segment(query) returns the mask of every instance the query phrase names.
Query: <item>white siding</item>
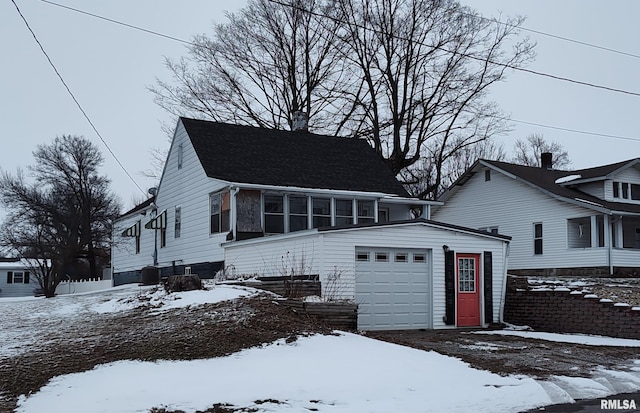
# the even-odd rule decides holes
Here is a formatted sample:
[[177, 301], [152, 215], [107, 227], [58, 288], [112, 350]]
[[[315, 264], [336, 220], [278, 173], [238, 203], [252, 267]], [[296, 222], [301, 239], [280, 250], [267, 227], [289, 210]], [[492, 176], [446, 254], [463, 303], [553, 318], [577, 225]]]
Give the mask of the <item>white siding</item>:
[[[160, 210], [167, 209], [167, 239], [165, 248], [158, 247], [158, 266], [163, 267], [170, 266], [174, 263], [182, 264], [223, 261], [223, 253], [220, 243], [225, 241], [227, 233], [210, 235], [209, 211], [209, 195], [222, 189], [229, 184], [218, 180], [207, 177], [188, 136], [183, 126], [180, 122], [176, 129], [158, 191], [156, 202]], [[174, 232], [175, 207], [181, 207], [181, 236], [177, 239]], [[178, 145], [183, 147], [183, 161], [182, 168], [178, 169]], [[150, 232], [155, 230], [142, 230]]]
[[630, 167], [632, 168], [627, 168], [621, 171], [613, 176], [612, 180], [623, 182], [627, 182], [636, 184], [640, 184], [640, 171], [634, 167]]
[[577, 189], [590, 195], [596, 197], [600, 199], [605, 199], [605, 181], [597, 181], [595, 182], [591, 182], [584, 184], [578, 186]]
[[437, 228], [420, 223], [412, 223], [403, 225], [359, 228], [347, 230], [320, 232], [314, 230], [303, 233], [295, 233], [282, 236], [275, 236], [225, 244], [225, 260], [238, 274], [261, 275], [281, 275], [278, 270], [285, 257], [294, 257], [297, 262], [304, 261], [309, 267], [308, 274], [319, 274], [324, 288], [328, 283], [328, 278], [332, 275], [338, 274], [341, 282], [338, 289], [340, 298], [352, 300], [355, 298], [355, 251], [357, 247], [401, 248], [431, 250], [431, 257], [433, 321], [434, 328], [446, 328], [443, 319], [445, 312], [444, 255], [442, 246], [446, 245], [458, 253], [476, 253], [481, 254], [485, 251], [491, 251], [493, 256], [493, 307], [494, 321], [498, 320], [500, 313], [500, 303], [503, 296], [504, 256], [506, 249], [506, 242], [495, 239], [452, 230]]
[[[151, 213], [149, 208], [148, 210], [137, 212], [123, 217], [114, 223], [112, 253], [112, 265], [113, 273], [119, 273], [131, 271], [139, 271], [146, 266], [153, 265], [154, 241], [154, 231], [144, 229], [144, 224], [151, 219]], [[135, 246], [135, 237], [124, 237], [121, 235], [124, 230], [134, 225], [138, 220], [141, 224], [140, 252], [136, 255]]]
[[20, 266], [16, 266], [15, 268], [4, 268], [0, 270], [0, 298], [7, 297], [11, 297], [34, 296], [34, 289], [39, 287], [36, 279], [33, 274], [30, 274], [30, 283], [25, 284], [23, 283], [15, 283], [7, 284], [8, 271], [14, 272], [17, 271], [23, 272], [27, 271], [31, 272], [31, 271]]
[[[495, 171], [494, 170], [490, 181], [484, 181], [484, 174], [476, 174], [452, 195], [443, 206], [434, 210], [432, 219], [440, 221], [476, 228], [497, 226], [500, 234], [512, 236], [509, 260], [509, 269], [558, 268], [564, 268], [606, 265], [604, 258], [607, 251], [569, 249], [567, 241], [567, 219], [595, 215], [594, 211], [554, 199], [540, 190]], [[543, 255], [534, 255], [534, 223], [543, 223]]]

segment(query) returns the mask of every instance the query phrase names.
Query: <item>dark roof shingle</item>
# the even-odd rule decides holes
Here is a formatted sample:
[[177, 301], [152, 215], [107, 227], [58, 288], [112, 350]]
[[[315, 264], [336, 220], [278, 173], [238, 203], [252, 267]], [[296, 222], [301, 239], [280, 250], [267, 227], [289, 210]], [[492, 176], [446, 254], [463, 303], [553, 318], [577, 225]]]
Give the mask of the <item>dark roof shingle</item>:
[[578, 189], [580, 186], [572, 186], [570, 182], [563, 185], [556, 183], [557, 179], [573, 175], [580, 175], [581, 179], [604, 177], [611, 173], [616, 171], [630, 163], [637, 163], [636, 159], [626, 161], [617, 163], [579, 170], [567, 171], [526, 166], [497, 161], [483, 160], [482, 162], [486, 163], [515, 176], [557, 196], [575, 200], [581, 200], [600, 205], [608, 209], [615, 211], [636, 213], [640, 213], [640, 205], [618, 202], [610, 202], [588, 194]]
[[377, 192], [407, 197], [408, 193], [396, 179], [388, 167], [371, 146], [365, 140], [325, 136], [299, 131], [295, 132], [229, 124], [184, 118], [180, 118], [190, 138], [207, 176], [235, 183], [373, 192]]

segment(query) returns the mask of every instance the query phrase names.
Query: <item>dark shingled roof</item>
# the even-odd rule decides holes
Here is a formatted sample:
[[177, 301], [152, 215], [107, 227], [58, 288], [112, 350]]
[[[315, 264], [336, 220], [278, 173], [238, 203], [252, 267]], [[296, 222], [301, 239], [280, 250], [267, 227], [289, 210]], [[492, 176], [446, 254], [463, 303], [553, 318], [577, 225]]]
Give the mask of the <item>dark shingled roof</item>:
[[357, 139], [324, 136], [301, 131], [294, 132], [228, 124], [184, 118], [180, 118], [189, 136], [207, 176], [236, 183], [373, 192], [377, 192], [407, 197], [408, 193], [396, 179], [390, 169], [366, 141]]
[[567, 171], [542, 168], [519, 165], [504, 162], [485, 160], [481, 161], [485, 163], [511, 174], [540, 188], [558, 196], [575, 200], [584, 200], [614, 211], [636, 213], [640, 213], [640, 205], [618, 202], [610, 202], [590, 195], [579, 190], [577, 186], [572, 186], [571, 182], [560, 184], [556, 183], [557, 179], [573, 175], [581, 175], [580, 180], [592, 178], [603, 178], [630, 163], [638, 163], [637, 159], [630, 160], [613, 164], [579, 170]]

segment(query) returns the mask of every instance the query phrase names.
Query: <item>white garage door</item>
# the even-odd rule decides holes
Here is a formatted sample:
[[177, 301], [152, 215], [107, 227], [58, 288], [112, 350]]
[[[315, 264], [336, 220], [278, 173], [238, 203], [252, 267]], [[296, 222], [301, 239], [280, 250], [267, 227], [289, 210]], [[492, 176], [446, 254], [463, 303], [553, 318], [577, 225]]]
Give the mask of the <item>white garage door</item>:
[[358, 305], [358, 328], [364, 330], [414, 329], [431, 327], [430, 276], [429, 252], [425, 250], [417, 250], [382, 248], [357, 248], [355, 260], [356, 276], [356, 301]]

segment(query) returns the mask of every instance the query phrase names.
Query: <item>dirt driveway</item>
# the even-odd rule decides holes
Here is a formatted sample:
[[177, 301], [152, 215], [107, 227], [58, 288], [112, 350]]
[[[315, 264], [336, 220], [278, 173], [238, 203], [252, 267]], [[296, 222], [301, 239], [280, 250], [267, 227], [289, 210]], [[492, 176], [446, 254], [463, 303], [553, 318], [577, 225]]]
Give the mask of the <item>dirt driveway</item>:
[[477, 368], [501, 374], [523, 374], [538, 378], [545, 378], [554, 375], [590, 377], [593, 370], [600, 366], [610, 369], [626, 371], [635, 366], [632, 361], [640, 358], [639, 348], [630, 347], [607, 347], [555, 342], [543, 340], [493, 334], [477, 334], [470, 330], [450, 330], [442, 331], [416, 330], [414, 331], [400, 331], [368, 332], [367, 336], [382, 340], [425, 350], [431, 350], [443, 354], [459, 358]]

